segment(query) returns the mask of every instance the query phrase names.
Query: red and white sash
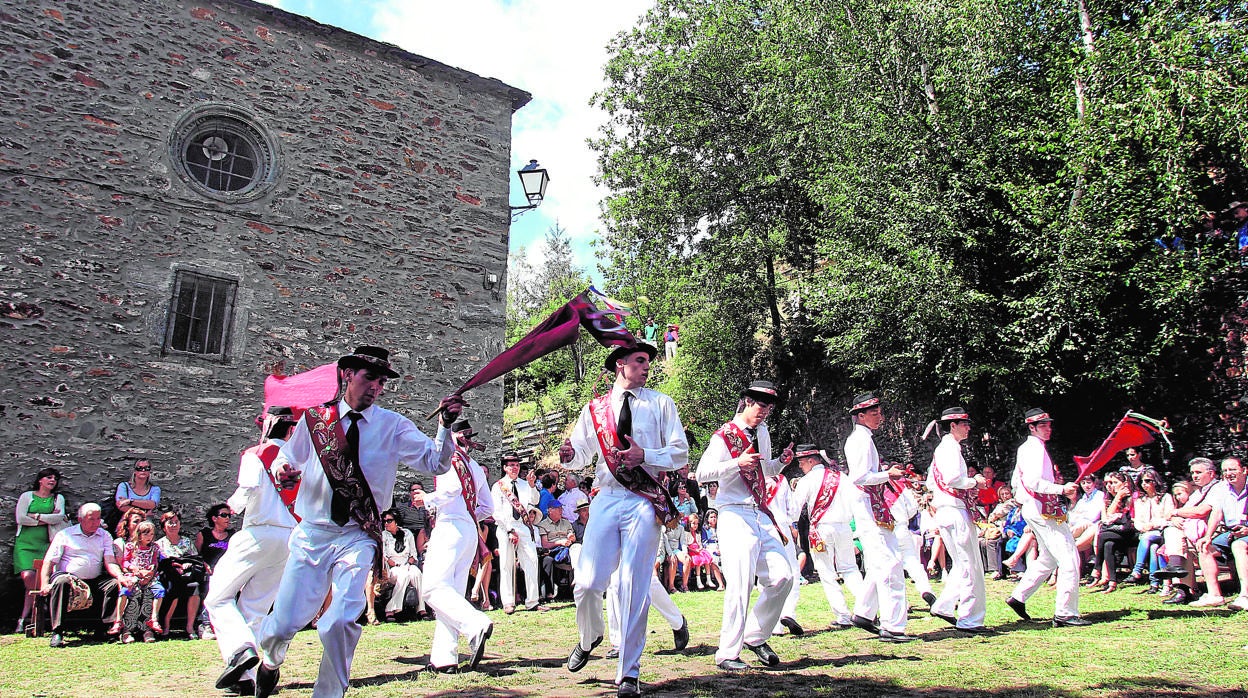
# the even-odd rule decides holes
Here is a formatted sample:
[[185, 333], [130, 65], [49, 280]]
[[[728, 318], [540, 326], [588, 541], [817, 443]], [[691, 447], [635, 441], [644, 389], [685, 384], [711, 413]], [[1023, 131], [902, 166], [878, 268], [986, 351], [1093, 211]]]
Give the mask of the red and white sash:
[[950, 496], [962, 501], [973, 523], [979, 523], [985, 519], [978, 507], [976, 489], [954, 489], [948, 486], [947, 482], [934, 461], [931, 465], [933, 480], [938, 489]]
[[473, 565], [489, 556], [489, 549], [481, 535], [481, 531], [476, 518], [477, 504], [477, 489], [470, 465], [470, 458], [457, 444], [452, 457], [452, 466], [458, 477], [461, 485], [461, 494], [469, 515], [478, 533], [478, 540], [477, 549], [474, 555]]
[[670, 496], [652, 475], [642, 467], [629, 467], [624, 465], [615, 451], [623, 446], [616, 434], [616, 419], [610, 404], [610, 392], [590, 400], [589, 406], [591, 419], [602, 457], [612, 475], [623, 487], [647, 500], [652, 506], [657, 520], [661, 526], [666, 526], [677, 519], [679, 514]]
[[[741, 479], [746, 485], [758, 509], [763, 512], [774, 525], [783, 543], [788, 544], [788, 539], [769, 506], [770, 499], [766, 495], [765, 475], [760, 460], [751, 467], [739, 464], [738, 468]], [[716, 433], [724, 442], [732, 459], [737, 459], [752, 448], [751, 441], [745, 432], [735, 422], [727, 422]]]

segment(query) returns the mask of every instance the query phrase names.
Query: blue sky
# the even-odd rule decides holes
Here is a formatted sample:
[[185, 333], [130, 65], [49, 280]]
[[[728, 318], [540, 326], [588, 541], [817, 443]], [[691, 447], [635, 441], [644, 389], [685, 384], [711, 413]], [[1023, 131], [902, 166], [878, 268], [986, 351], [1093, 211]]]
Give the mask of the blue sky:
[[606, 45], [615, 34], [633, 27], [649, 6], [648, 0], [461, 0], [453, 3], [422, 0], [262, 0], [291, 12], [395, 45], [412, 52], [487, 77], [495, 78], [531, 93], [534, 100], [515, 114], [513, 122], [511, 204], [525, 203], [515, 171], [534, 158], [549, 170], [551, 180], [544, 205], [521, 216], [511, 227], [511, 251], [514, 258], [522, 248], [531, 262], [541, 261], [544, 233], [557, 222], [572, 238], [578, 264], [598, 277], [591, 246], [601, 228], [598, 203], [605, 193], [595, 186], [596, 160], [585, 141], [596, 136], [605, 116], [588, 104], [593, 94], [603, 86], [602, 69], [606, 59]]

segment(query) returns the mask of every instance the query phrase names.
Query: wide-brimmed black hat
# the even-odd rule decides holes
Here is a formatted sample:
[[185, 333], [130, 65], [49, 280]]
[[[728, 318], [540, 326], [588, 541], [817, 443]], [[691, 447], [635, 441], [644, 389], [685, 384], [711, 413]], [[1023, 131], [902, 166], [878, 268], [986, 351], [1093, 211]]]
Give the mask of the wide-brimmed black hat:
[[522, 460], [519, 454], [513, 451], [510, 451], [503, 453], [500, 459], [500, 463], [504, 464], [509, 461], [514, 461], [517, 463], [521, 463]]
[[468, 420], [459, 420], [452, 425], [450, 429], [453, 433], [457, 433], [465, 431], [470, 432], [466, 435], [470, 438], [476, 436], [476, 432], [472, 428]]
[[880, 405], [880, 399], [872, 392], [865, 392], [854, 395], [853, 403], [849, 411], [852, 414]]
[[620, 360], [627, 356], [637, 352], [646, 352], [652, 361], [657, 355], [658, 349], [654, 345], [644, 342], [635, 342], [635, 343], [618, 347], [614, 349], [609, 353], [604, 362], [604, 366], [607, 371], [614, 373], [616, 370], [616, 361]]
[[970, 421], [969, 415], [965, 409], [961, 405], [944, 409], [940, 417], [940, 421], [944, 422], [957, 421]]
[[1031, 408], [1026, 411], [1024, 415], [1025, 420], [1025, 424], [1029, 425], [1053, 421], [1046, 411], [1040, 408]]
[[742, 391], [741, 396], [751, 398], [758, 402], [769, 404], [775, 404], [779, 402], [779, 394], [774, 384], [768, 381], [761, 380], [757, 380], [750, 383], [749, 386]]
[[389, 362], [389, 352], [384, 348], [366, 345], [357, 346], [353, 353], [339, 358], [337, 364], [340, 368], [357, 369], [361, 368], [375, 370], [390, 378], [397, 378], [400, 374], [393, 370]]

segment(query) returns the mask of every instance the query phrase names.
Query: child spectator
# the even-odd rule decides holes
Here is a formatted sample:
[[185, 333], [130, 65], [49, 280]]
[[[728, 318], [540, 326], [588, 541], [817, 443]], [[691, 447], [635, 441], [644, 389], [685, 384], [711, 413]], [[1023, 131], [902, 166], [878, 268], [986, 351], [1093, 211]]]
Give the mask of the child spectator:
[[143, 642], [155, 642], [155, 634], [163, 631], [158, 619], [161, 600], [166, 592], [157, 578], [160, 558], [159, 548], [155, 545], [156, 533], [155, 524], [145, 520], [135, 528], [130, 541], [126, 543], [120, 565], [124, 573], [134, 577], [136, 581], [133, 587], [121, 589], [122, 599], [119, 603], [121, 619], [121, 642], [126, 645], [134, 641], [133, 632], [143, 626]]

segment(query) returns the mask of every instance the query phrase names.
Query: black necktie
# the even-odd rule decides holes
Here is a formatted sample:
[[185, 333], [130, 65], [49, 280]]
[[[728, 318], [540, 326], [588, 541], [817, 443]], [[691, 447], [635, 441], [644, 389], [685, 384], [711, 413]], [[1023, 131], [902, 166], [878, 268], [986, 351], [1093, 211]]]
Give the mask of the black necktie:
[[623, 402], [617, 422], [617, 439], [620, 447], [625, 447], [624, 437], [632, 437], [632, 418], [631, 399], [633, 396], [631, 392], [625, 391], [623, 395]]
[[519, 495], [517, 485], [515, 480], [512, 480], [511, 489], [514, 498], [513, 501], [513, 510], [512, 514], [513, 518], [517, 520], [521, 518], [521, 512], [519, 508]]
[[747, 428], [746, 431], [750, 438], [752, 449], [754, 453], [761, 453], [759, 445], [758, 437], [756, 428]]
[[[353, 470], [359, 468], [359, 434], [358, 421], [363, 415], [356, 411], [349, 411], [347, 417], [351, 423], [346, 433], [347, 444], [345, 457]], [[350, 520], [350, 502], [346, 496], [334, 490], [331, 502], [331, 520], [342, 527]]]

